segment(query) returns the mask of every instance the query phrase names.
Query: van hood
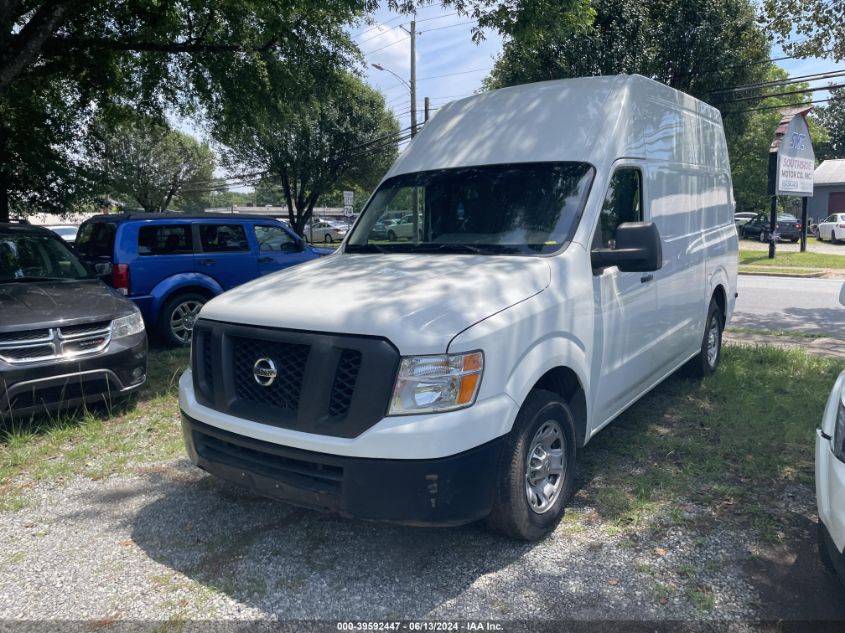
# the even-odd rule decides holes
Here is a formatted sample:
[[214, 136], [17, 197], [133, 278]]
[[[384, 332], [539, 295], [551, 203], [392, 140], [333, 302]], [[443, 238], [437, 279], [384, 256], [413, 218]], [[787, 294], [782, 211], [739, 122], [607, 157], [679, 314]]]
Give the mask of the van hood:
[[58, 325], [112, 319], [131, 313], [134, 309], [129, 301], [117, 295], [103, 283], [97, 280], [78, 281], [6, 282], [0, 285], [0, 331], [8, 331], [35, 328], [54, 327]]
[[543, 258], [503, 256], [405, 254], [336, 254], [266, 276], [225, 293], [207, 303], [202, 309], [201, 318], [261, 326], [322, 332], [382, 336], [392, 341], [403, 354], [443, 353], [455, 335], [476, 323], [540, 292], [549, 285], [551, 277], [550, 265]]

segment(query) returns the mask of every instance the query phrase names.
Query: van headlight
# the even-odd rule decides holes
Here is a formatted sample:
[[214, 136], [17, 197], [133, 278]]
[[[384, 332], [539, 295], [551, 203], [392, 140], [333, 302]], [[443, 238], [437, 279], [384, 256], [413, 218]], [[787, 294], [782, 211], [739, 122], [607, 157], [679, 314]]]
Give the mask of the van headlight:
[[112, 339], [118, 339], [140, 333], [145, 330], [143, 319], [139, 311], [137, 311], [127, 316], [116, 319], [112, 321]]
[[481, 350], [462, 354], [402, 357], [388, 415], [418, 414], [448, 411], [471, 406], [475, 401], [479, 388], [483, 371], [484, 358]]
[[839, 460], [845, 462], [845, 405], [840, 397], [832, 442], [833, 453]]

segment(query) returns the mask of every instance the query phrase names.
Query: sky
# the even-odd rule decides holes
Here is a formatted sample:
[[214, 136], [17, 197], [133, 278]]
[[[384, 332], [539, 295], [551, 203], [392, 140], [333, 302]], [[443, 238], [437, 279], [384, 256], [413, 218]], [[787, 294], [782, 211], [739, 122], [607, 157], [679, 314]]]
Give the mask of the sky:
[[[423, 120], [423, 97], [430, 97], [432, 110], [452, 100], [471, 95], [480, 89], [483, 78], [488, 75], [501, 49], [502, 39], [496, 31], [485, 30], [485, 40], [478, 44], [472, 42], [472, 29], [475, 24], [469, 17], [458, 15], [451, 9], [436, 4], [420, 8], [416, 15], [417, 110], [419, 123]], [[398, 15], [384, 6], [372, 16], [372, 23], [350, 27], [349, 32], [363, 53], [367, 65], [362, 70], [365, 80], [372, 86], [384, 94], [388, 108], [397, 116], [401, 130], [410, 127], [410, 92], [406, 82], [410, 80], [410, 37], [407, 32], [411, 16]], [[801, 60], [786, 60], [777, 62], [791, 77], [845, 69], [845, 62], [835, 63], [829, 59], [810, 58]], [[784, 56], [783, 50], [775, 44], [772, 49], [772, 58]], [[812, 99], [821, 99], [827, 96], [828, 92], [815, 92]], [[813, 86], [825, 85], [834, 80], [814, 81]], [[371, 65], [378, 64], [386, 69], [382, 72]]]

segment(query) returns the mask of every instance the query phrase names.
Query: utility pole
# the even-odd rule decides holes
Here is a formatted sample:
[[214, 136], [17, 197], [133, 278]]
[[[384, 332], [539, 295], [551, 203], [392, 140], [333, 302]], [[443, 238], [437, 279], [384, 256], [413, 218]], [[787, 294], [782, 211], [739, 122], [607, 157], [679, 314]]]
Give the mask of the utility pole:
[[410, 86], [411, 112], [411, 137], [413, 138], [416, 134], [416, 124], [417, 120], [416, 111], [416, 74], [415, 51], [415, 38], [416, 34], [415, 25], [415, 20], [410, 21]]

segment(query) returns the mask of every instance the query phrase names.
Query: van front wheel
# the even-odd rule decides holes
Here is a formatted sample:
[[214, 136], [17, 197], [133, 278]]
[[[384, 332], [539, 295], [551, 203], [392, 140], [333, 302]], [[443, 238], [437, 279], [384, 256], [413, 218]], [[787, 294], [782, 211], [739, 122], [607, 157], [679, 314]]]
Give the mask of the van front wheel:
[[711, 299], [708, 311], [700, 352], [690, 362], [691, 373], [697, 377], [705, 377], [714, 373], [718, 367], [721, 357], [724, 317], [716, 301]]
[[562, 516], [566, 504], [572, 494], [574, 482], [576, 449], [573, 417], [567, 403], [554, 393], [542, 389], [531, 392], [519, 412], [513, 429], [506, 439], [500, 461], [494, 505], [488, 521], [492, 528], [509, 537], [529, 541], [540, 539], [552, 531]]

